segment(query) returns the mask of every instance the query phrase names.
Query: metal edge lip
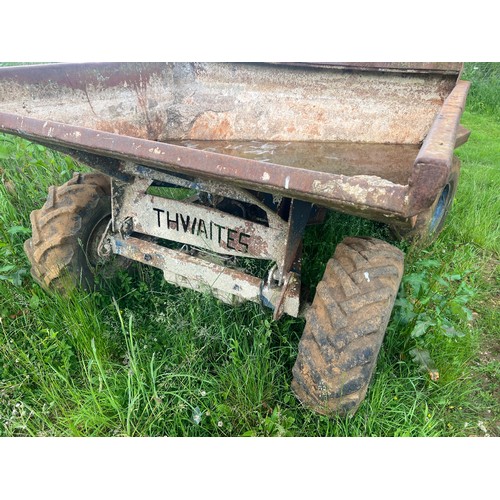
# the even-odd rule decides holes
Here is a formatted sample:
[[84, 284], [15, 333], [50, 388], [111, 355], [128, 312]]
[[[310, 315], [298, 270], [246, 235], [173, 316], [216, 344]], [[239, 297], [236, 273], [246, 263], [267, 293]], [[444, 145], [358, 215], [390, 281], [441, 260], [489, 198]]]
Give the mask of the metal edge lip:
[[175, 145], [106, 132], [55, 122], [42, 120], [0, 112], [0, 130], [37, 142], [47, 145], [63, 146], [107, 157], [130, 161], [161, 169], [187, 173], [218, 180], [222, 177], [243, 187], [277, 193], [334, 208], [339, 204], [377, 212], [405, 216], [407, 185], [395, 184], [379, 177], [360, 175], [352, 177], [252, 160]]
[[462, 73], [463, 63], [457, 62], [281, 62], [274, 64], [302, 67], [307, 67], [328, 69], [369, 71], [386, 72], [413, 73], [438, 74], [457, 76]]
[[431, 206], [440, 191], [446, 183], [451, 169], [454, 151], [457, 141], [461, 117], [464, 110], [468, 91], [471, 82], [460, 80], [445, 101], [435, 118], [415, 160], [413, 170], [409, 180], [409, 198], [408, 215], [412, 216]]

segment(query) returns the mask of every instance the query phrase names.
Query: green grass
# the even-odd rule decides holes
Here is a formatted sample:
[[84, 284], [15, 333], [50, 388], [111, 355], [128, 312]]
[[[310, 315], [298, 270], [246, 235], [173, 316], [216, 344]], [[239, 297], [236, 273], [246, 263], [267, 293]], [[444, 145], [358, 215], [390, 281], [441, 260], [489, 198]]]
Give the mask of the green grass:
[[[177, 288], [164, 282], [160, 271], [140, 267], [103, 284], [100, 293], [77, 293], [66, 299], [44, 293], [29, 275], [29, 265], [23, 251], [23, 243], [30, 235], [29, 213], [42, 205], [49, 185], [64, 183], [79, 166], [69, 158], [9, 136], [2, 136], [0, 147], [0, 436], [451, 436], [500, 434], [499, 390], [500, 360], [498, 284], [500, 163], [498, 107], [488, 101], [495, 89], [473, 95], [462, 121], [473, 133], [468, 143], [456, 151], [463, 163], [456, 201], [439, 241], [428, 250], [418, 250], [400, 245], [406, 252], [405, 296], [401, 295], [382, 347], [376, 373], [366, 399], [354, 417], [329, 419], [302, 408], [290, 391], [291, 374], [304, 321], [287, 317], [273, 323], [270, 312], [252, 303], [234, 309], [207, 295]], [[305, 239], [304, 282], [313, 289], [337, 243], [349, 235], [368, 235], [390, 239], [386, 226], [332, 212], [323, 227], [310, 227]], [[460, 335], [445, 336], [436, 325], [419, 337], [412, 336], [414, 330], [404, 313], [409, 304], [417, 311], [415, 284], [422, 277], [429, 286], [431, 298], [423, 311], [433, 320], [446, 318]], [[440, 376], [437, 380], [413, 361], [410, 351], [416, 348], [428, 351]]]
[[470, 111], [495, 115], [497, 121], [499, 120], [500, 106], [500, 62], [481, 62], [477, 63], [466, 63], [463, 71], [462, 78], [473, 82], [473, 85], [469, 92], [468, 107]]

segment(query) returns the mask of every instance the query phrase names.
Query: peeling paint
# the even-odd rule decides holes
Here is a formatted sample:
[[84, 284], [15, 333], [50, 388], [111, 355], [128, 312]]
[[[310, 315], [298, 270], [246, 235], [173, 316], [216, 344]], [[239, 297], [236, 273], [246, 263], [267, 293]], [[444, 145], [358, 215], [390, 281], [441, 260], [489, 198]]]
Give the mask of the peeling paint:
[[378, 197], [387, 196], [392, 188], [398, 185], [375, 176], [357, 176], [349, 177], [341, 175], [338, 178], [326, 181], [327, 182], [316, 180], [313, 182], [312, 189], [314, 193], [323, 194], [327, 194], [335, 192], [343, 192], [353, 199], [361, 203], [365, 203], [370, 193]]

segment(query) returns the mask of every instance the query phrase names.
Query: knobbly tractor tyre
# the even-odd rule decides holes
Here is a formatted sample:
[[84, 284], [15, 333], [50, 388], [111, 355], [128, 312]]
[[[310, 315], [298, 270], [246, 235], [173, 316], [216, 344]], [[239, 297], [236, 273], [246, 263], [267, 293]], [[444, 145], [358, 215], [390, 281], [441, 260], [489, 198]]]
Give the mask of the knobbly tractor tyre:
[[344, 416], [354, 414], [364, 399], [375, 368], [378, 355], [390, 317], [403, 274], [404, 260], [402, 251], [387, 243], [373, 238], [346, 238], [336, 249], [333, 257], [328, 261], [323, 278], [318, 285], [313, 302], [306, 315], [306, 324], [298, 349], [298, 355], [293, 370], [292, 390], [303, 405], [321, 414], [331, 416]]
[[420, 247], [426, 247], [432, 244], [437, 239], [443, 228], [457, 190], [460, 168], [460, 160], [454, 157], [452, 167], [447, 182], [434, 202], [429, 209], [417, 215], [415, 225], [411, 228], [392, 226], [391, 231], [396, 239], [400, 241], [404, 240]]
[[75, 174], [72, 179], [60, 187], [50, 186], [47, 200], [41, 209], [33, 211], [30, 216], [32, 227], [32, 237], [25, 242], [24, 248], [31, 264], [31, 275], [45, 290], [68, 293], [76, 287], [90, 290], [95, 286], [94, 274], [100, 262], [97, 253], [97, 247], [111, 217], [111, 189], [109, 177], [99, 173]]

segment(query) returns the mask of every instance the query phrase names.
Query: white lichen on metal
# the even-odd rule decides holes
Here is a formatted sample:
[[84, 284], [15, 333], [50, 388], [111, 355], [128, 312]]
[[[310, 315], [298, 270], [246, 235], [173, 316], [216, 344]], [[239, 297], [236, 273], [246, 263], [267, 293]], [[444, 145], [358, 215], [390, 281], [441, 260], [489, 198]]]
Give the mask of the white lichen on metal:
[[331, 196], [336, 193], [347, 201], [361, 205], [366, 204], [370, 194], [381, 201], [390, 195], [390, 191], [396, 186], [400, 186], [376, 176], [353, 176], [351, 177], [340, 175], [335, 179], [324, 182], [319, 180], [313, 180], [312, 191], [317, 194], [322, 194], [326, 196]]

